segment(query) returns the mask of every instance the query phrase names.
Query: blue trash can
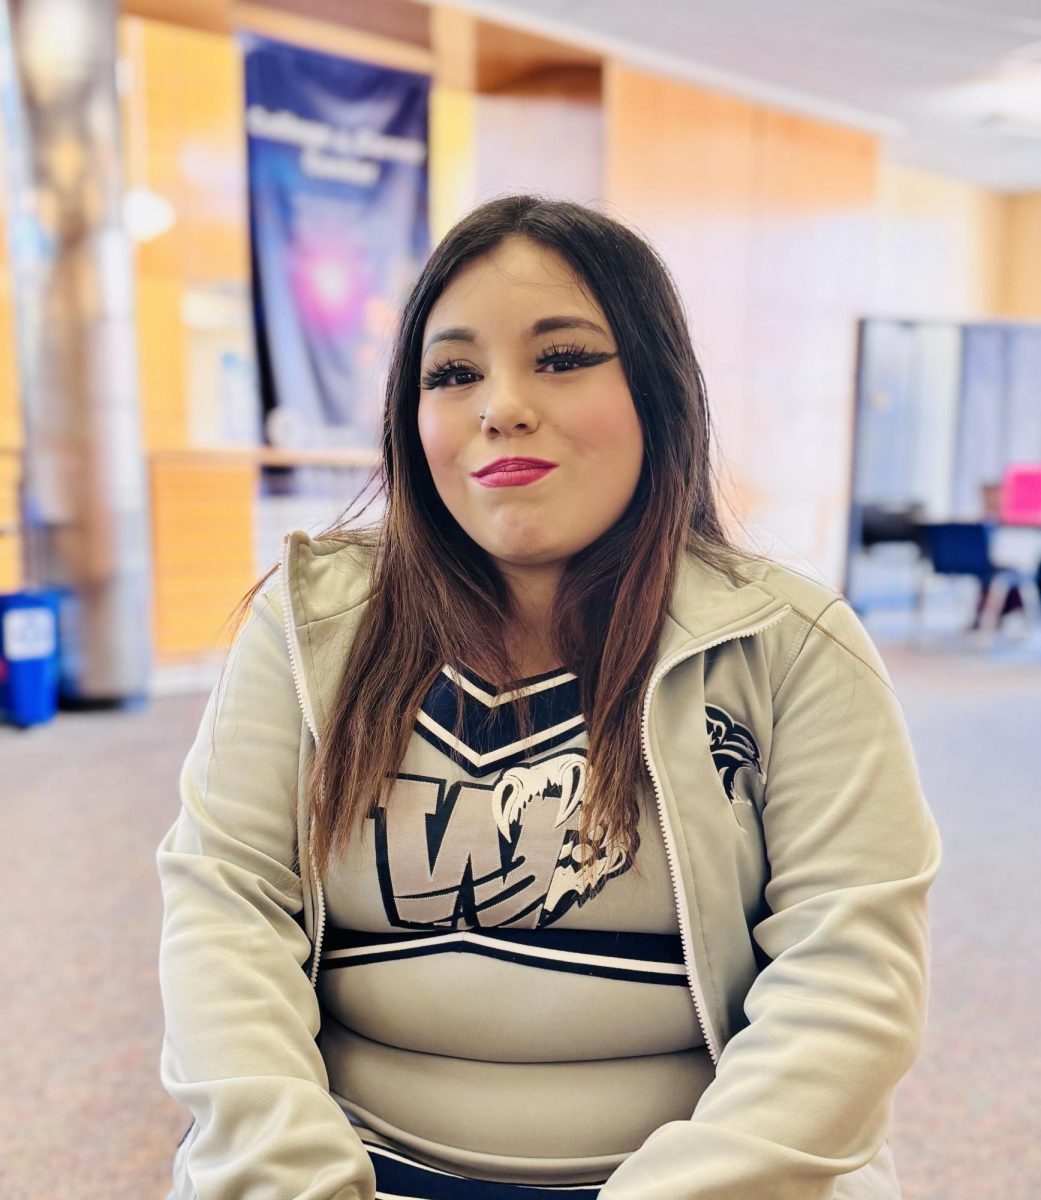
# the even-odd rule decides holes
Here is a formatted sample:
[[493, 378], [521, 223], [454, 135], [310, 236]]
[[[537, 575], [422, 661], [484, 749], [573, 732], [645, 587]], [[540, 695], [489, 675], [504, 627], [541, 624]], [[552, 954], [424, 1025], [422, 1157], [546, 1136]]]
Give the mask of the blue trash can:
[[14, 725], [24, 728], [51, 720], [57, 709], [60, 669], [58, 628], [61, 591], [55, 588], [41, 588], [0, 595], [0, 715]]

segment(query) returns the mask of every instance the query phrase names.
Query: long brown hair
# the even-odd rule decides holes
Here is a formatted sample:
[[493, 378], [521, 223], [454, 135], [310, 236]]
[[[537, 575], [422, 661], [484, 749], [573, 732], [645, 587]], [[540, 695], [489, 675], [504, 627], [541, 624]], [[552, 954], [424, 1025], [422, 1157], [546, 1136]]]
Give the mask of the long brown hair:
[[[629, 857], [635, 848], [643, 765], [639, 712], [681, 555], [688, 550], [736, 581], [741, 562], [761, 558], [731, 543], [718, 516], [710, 451], [710, 421], [706, 390], [678, 294], [666, 265], [647, 242], [622, 224], [586, 206], [517, 194], [482, 204], [454, 226], [431, 254], [406, 303], [390, 362], [383, 422], [382, 463], [353, 502], [320, 536], [367, 551], [372, 567], [365, 617], [345, 661], [336, 701], [320, 738], [309, 788], [312, 850], [320, 873], [385, 793], [403, 757], [416, 713], [431, 683], [446, 663], [458, 669], [487, 661], [490, 647], [505, 682], [520, 679], [505, 636], [511, 609], [510, 593], [490, 557], [453, 519], [434, 486], [417, 430], [421, 341], [429, 312], [456, 272], [510, 236], [520, 236], [560, 253], [598, 303], [608, 320], [643, 432], [644, 461], [632, 501], [614, 526], [568, 560], [552, 613], [552, 644], [560, 662], [577, 675], [588, 734], [588, 771], [580, 836], [605, 835]], [[381, 486], [386, 506], [378, 521], [352, 525], [352, 511], [373, 481]], [[276, 565], [246, 594], [233, 615], [240, 620]], [[527, 704], [513, 701], [521, 731], [531, 728]]]

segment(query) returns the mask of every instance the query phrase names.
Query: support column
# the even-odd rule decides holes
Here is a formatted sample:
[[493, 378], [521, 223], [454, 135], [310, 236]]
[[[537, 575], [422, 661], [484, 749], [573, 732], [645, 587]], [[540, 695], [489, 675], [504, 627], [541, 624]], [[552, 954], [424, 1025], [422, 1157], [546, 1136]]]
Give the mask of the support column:
[[24, 227], [34, 232], [34, 253], [15, 262], [25, 435], [24, 507], [26, 582], [69, 588], [66, 701], [120, 703], [144, 698], [151, 667], [151, 607], [146, 473], [140, 432], [131, 255], [121, 216], [120, 116], [116, 88], [116, 0], [9, 0], [13, 49], [20, 88], [21, 113], [8, 113], [8, 138], [21, 143], [31, 203], [24, 215]]

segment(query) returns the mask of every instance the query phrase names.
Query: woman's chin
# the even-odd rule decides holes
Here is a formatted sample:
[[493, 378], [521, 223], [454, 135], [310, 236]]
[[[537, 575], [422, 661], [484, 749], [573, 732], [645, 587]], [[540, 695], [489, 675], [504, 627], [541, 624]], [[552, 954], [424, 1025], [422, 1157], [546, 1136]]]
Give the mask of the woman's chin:
[[561, 546], [535, 542], [532, 538], [524, 541], [500, 541], [486, 548], [493, 559], [505, 565], [519, 569], [539, 567], [567, 562], [573, 552]]

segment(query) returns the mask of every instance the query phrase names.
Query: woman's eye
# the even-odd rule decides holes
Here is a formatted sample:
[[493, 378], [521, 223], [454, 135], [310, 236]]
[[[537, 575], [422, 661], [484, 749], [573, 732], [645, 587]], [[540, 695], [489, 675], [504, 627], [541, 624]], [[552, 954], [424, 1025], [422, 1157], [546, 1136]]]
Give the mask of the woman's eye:
[[434, 367], [421, 377], [421, 387], [427, 390], [431, 390], [444, 386], [453, 387], [466, 386], [480, 376], [474, 368], [461, 364], [445, 363]]
[[[540, 373], [555, 374], [568, 373], [580, 368], [596, 365], [616, 357], [616, 352], [591, 352], [582, 347], [550, 347], [536, 359], [536, 367]], [[451, 389], [468, 386], [484, 378], [476, 368], [458, 361], [448, 361], [443, 363], [436, 363], [421, 376], [421, 387], [426, 390], [445, 388]]]
[[562, 373], [565, 371], [576, 369], [574, 368], [581, 365], [581, 361], [572, 356], [557, 356], [549, 360], [544, 364], [548, 369], [547, 373]]
[[566, 373], [579, 368], [595, 365], [615, 357], [614, 353], [602, 352], [591, 352], [581, 347], [553, 347], [538, 357], [537, 363], [540, 370], [550, 374]]
[[463, 368], [447, 372], [443, 380], [453, 386], [464, 386], [474, 380], [478, 376], [475, 371]]

